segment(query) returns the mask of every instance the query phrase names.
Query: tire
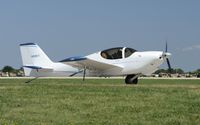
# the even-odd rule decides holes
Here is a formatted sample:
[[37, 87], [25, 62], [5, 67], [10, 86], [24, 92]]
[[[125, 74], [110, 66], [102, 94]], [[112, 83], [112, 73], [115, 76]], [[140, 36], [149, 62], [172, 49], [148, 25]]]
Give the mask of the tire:
[[126, 75], [125, 82], [127, 84], [137, 84], [138, 82], [138, 78], [133, 79], [134, 76], [135, 78], [135, 75], [128, 75], [127, 77]]

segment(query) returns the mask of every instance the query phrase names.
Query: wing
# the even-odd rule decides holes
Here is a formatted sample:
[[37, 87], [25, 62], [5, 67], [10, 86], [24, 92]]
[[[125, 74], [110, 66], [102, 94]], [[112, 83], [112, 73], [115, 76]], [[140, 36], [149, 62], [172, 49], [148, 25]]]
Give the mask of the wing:
[[65, 64], [70, 65], [76, 68], [82, 69], [86, 69], [85, 68], [90, 70], [99, 71], [105, 71], [111, 69], [116, 68], [121, 70], [122, 68], [122, 67], [115, 65], [102, 62], [87, 58], [87, 57], [72, 57], [65, 59], [61, 61], [59, 61]]

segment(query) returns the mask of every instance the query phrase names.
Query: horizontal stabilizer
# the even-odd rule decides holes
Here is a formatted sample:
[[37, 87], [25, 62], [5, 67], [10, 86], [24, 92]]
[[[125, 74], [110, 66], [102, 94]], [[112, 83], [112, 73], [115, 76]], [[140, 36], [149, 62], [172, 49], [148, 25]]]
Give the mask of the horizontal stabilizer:
[[42, 69], [42, 67], [36, 66], [24, 66], [22, 67], [33, 69]]
[[22, 66], [25, 68], [34, 69], [38, 71], [38, 70], [41, 71], [53, 71], [53, 68], [46, 67], [34, 66]]

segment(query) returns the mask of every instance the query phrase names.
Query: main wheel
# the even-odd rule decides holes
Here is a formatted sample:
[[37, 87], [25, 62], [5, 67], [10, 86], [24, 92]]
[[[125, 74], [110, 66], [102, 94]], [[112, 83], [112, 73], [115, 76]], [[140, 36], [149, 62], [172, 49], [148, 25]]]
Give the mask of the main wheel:
[[137, 76], [134, 80], [133, 78], [136, 76], [134, 75], [128, 75], [127, 77], [126, 75], [125, 82], [127, 84], [137, 84], [138, 82], [138, 78]]

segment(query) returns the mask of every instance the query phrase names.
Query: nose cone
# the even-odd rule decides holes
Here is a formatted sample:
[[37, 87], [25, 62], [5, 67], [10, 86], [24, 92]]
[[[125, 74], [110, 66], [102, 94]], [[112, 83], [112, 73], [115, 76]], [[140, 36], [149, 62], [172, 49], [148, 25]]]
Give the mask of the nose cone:
[[170, 58], [172, 54], [167, 52], [162, 55], [166, 58]]

